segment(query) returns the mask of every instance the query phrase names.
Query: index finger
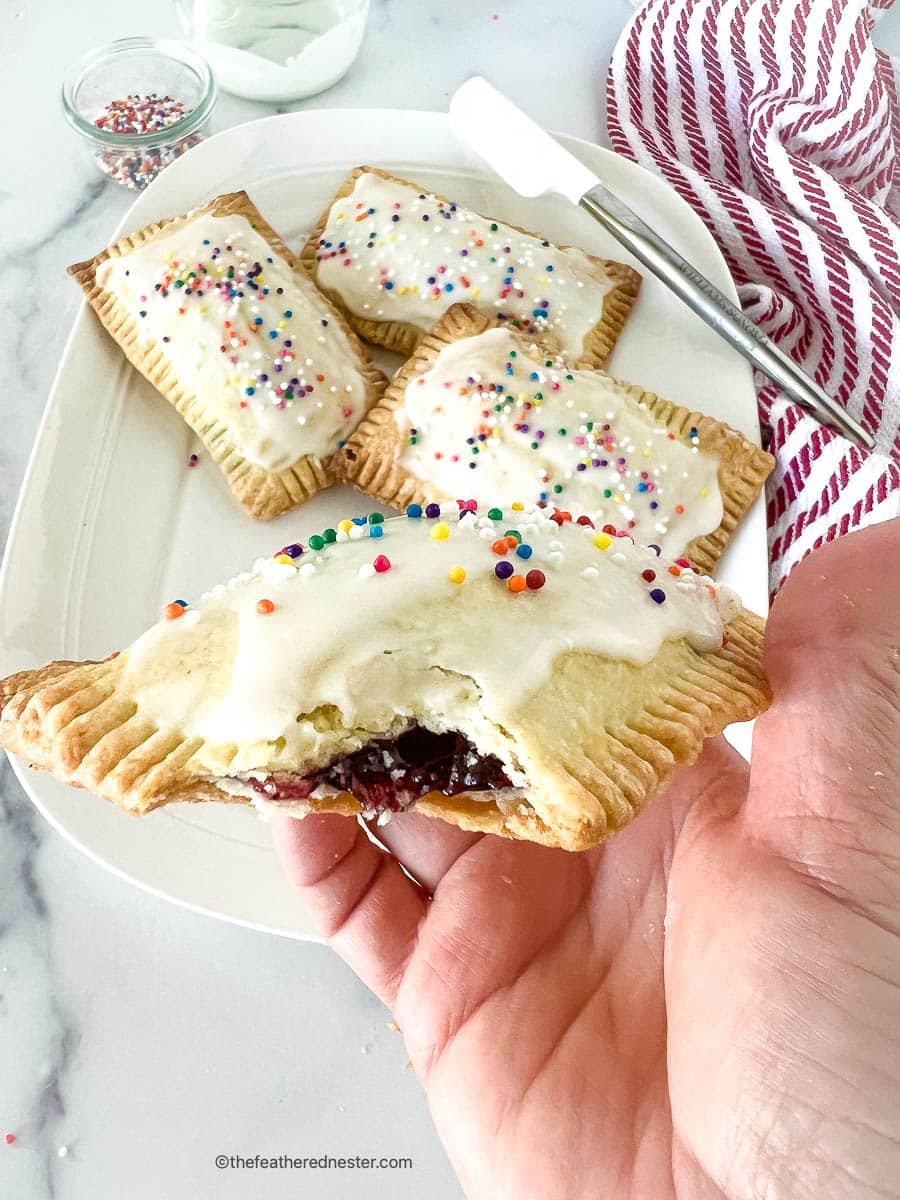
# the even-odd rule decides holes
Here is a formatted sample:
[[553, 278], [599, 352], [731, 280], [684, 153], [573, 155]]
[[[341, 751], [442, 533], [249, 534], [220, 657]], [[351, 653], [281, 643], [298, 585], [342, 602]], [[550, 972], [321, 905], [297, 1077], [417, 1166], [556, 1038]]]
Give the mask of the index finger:
[[331, 945], [368, 986], [387, 1004], [392, 1006], [407, 963], [416, 944], [419, 927], [426, 914], [428, 901], [423, 891], [403, 872], [394, 857], [371, 842], [358, 822], [339, 814], [312, 814], [301, 819], [274, 812], [271, 822], [275, 847], [291, 882], [297, 887]]

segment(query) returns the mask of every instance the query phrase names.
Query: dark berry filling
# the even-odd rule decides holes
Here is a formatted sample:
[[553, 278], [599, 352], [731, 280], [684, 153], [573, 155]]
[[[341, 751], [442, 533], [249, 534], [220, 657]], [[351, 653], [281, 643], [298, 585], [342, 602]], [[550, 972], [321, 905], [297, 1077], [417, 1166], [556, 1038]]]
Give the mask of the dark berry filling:
[[483, 755], [460, 733], [434, 733], [420, 726], [415, 726], [395, 739], [376, 740], [312, 775], [301, 777], [290, 774], [273, 774], [264, 779], [248, 779], [249, 786], [268, 799], [276, 801], [306, 800], [322, 784], [353, 794], [368, 815], [404, 811], [429, 792], [440, 792], [449, 796], [468, 791], [498, 790], [513, 787], [500, 760], [491, 755]]

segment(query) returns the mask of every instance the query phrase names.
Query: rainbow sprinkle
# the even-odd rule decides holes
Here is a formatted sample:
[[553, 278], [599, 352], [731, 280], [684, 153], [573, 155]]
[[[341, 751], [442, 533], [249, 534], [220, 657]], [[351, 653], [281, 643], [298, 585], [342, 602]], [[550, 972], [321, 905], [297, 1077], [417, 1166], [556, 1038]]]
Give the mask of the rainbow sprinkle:
[[[530, 540], [525, 542], [519, 529], [502, 530], [504, 511], [496, 507], [480, 511], [476, 501], [469, 499], [439, 506], [445, 518], [434, 524], [422, 524], [415, 504], [406, 517], [424, 540], [445, 547], [428, 560], [452, 589], [482, 581], [512, 597], [532, 595], [547, 590], [552, 594], [552, 574], [564, 563], [568, 545], [551, 534], [554, 523], [561, 531], [569, 525], [569, 535], [584, 539], [602, 552], [596, 556], [597, 566], [583, 567], [579, 573], [585, 587], [602, 575], [604, 561], [620, 565], [631, 562], [650, 609], [667, 601], [667, 591], [659, 585], [658, 572], [645, 565], [649, 556], [656, 562], [658, 548], [637, 547], [640, 553], [630, 558], [616, 551], [616, 544], [635, 544], [628, 532], [608, 524], [598, 532], [563, 510], [543, 511], [538, 507], [511, 506], [520, 516]], [[354, 539], [351, 532], [385, 541], [387, 551], [365, 559], [355, 568], [359, 580], [373, 580], [396, 569], [390, 554], [391, 539], [398, 523], [385, 521], [381, 512], [344, 518], [338, 524], [308, 538], [305, 548], [296, 542], [278, 549], [271, 558], [258, 560], [255, 570], [260, 581], [274, 584], [294, 577], [304, 582], [318, 573], [332, 553], [341, 554], [340, 545]], [[662, 567], [671, 578], [668, 587], [684, 587], [688, 575], [692, 587], [699, 570], [683, 557]], [[165, 606], [164, 619], [190, 626], [201, 619], [199, 610], [190, 609], [186, 600], [178, 599]], [[484, 547], [466, 567], [444, 556], [458, 545], [467, 530], [470, 547]], [[261, 594], [254, 604], [259, 617], [270, 617], [277, 611], [276, 600]], [[704, 578], [701, 582], [714, 595], [716, 586]], [[472, 564], [483, 553], [483, 567], [475, 570]]]
[[99, 130], [122, 138], [124, 142], [134, 139], [135, 147], [100, 149], [95, 152], [95, 158], [101, 170], [115, 181], [133, 190], [141, 190], [158, 175], [162, 169], [200, 141], [199, 133], [188, 133], [163, 146], [141, 147], [141, 139], [177, 125], [193, 111], [184, 101], [155, 93], [143, 95], [135, 93], [109, 101], [93, 123]]

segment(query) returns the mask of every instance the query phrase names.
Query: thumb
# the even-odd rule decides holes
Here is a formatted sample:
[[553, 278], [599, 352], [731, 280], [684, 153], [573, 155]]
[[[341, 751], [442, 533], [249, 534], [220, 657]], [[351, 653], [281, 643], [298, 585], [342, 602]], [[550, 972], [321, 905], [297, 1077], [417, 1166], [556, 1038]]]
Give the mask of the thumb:
[[766, 635], [766, 668], [774, 692], [774, 704], [756, 725], [750, 793], [744, 812], [747, 833], [832, 890], [874, 915], [900, 923], [900, 732], [900, 521], [896, 520], [844, 537], [816, 552], [797, 567], [774, 604]]
[[738, 811], [696, 805], [678, 844], [669, 887], [666, 946], [669, 1084], [674, 1124], [680, 1139], [727, 1195], [866, 1197], [889, 1194], [888, 1180], [900, 1178], [894, 1113], [900, 1110], [900, 1080], [893, 1060], [900, 995], [896, 932], [900, 932], [900, 843], [897, 610], [900, 522], [845, 537], [799, 564], [774, 605], [766, 635], [767, 671], [774, 693], [772, 708], [756, 724], [748, 799]]

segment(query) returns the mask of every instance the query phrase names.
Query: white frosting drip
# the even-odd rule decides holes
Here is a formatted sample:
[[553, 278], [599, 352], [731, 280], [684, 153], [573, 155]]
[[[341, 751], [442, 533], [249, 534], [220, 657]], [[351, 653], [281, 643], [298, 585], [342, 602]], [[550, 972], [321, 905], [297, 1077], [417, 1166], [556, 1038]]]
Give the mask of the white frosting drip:
[[602, 372], [567, 369], [521, 337], [499, 328], [445, 346], [431, 368], [410, 383], [395, 418], [405, 441], [398, 463], [425, 483], [427, 494], [437, 498], [466, 495], [488, 503], [500, 498], [533, 502], [543, 499], [629, 531], [639, 542], [658, 544], [666, 554], [679, 555], [693, 538], [718, 528], [724, 512], [718, 482], [719, 456], [703, 452], [696, 437], [689, 444], [673, 439], [645, 408], [627, 398], [626, 388]]
[[[625, 538], [610, 539], [585, 526], [557, 525], [540, 510], [507, 511], [500, 522], [471, 514], [458, 521], [454, 504], [439, 520], [399, 518], [384, 523], [382, 537], [363, 536], [302, 554], [295, 565], [260, 559], [255, 570], [206, 595], [196, 607], [199, 619], [189, 627], [183, 619], [158, 622], [128, 652], [125, 666], [142, 712], [165, 728], [175, 727], [214, 746], [234, 743], [248, 750], [223, 773], [250, 771], [283, 751], [286, 759], [321, 766], [315, 755], [350, 753], [372, 737], [398, 733], [416, 718], [437, 731], [463, 729], [483, 754], [498, 751], [498, 728], [543, 686], [557, 656], [573, 650], [641, 664], [651, 660], [665, 639], [685, 637], [701, 652], [721, 646], [724, 624], [740, 607], [735, 594], [688, 570], [670, 575], [665, 559]], [[546, 586], [515, 595], [494, 574], [500, 560], [511, 563], [519, 577], [536, 568], [546, 573]], [[491, 544], [509, 529], [518, 530], [532, 556], [496, 555]], [[466, 570], [465, 583], [453, 584], [448, 574], [456, 566]], [[257, 605], [264, 598], [276, 606], [269, 615], [260, 615]], [[387, 571], [370, 570], [379, 555], [392, 564]], [[527, 782], [512, 769], [507, 771], [515, 787]], [[641, 577], [648, 568], [657, 572], [655, 583]], [[651, 598], [653, 588], [665, 595], [662, 604]]]
[[526, 328], [549, 331], [557, 340], [559, 350], [575, 361], [584, 354], [584, 337], [601, 319], [605, 297], [614, 285], [603, 265], [577, 249], [561, 249], [460, 207], [451, 206], [409, 184], [391, 182], [368, 172], [359, 177], [350, 196], [333, 203], [318, 250], [318, 283], [339, 295], [348, 309], [360, 318], [408, 323], [426, 333], [452, 303], [469, 302], [494, 318], [501, 314]]
[[[244, 216], [202, 215], [124, 255], [110, 258], [97, 269], [97, 284], [114, 292], [134, 317], [145, 343], [155, 343], [164, 353], [181, 384], [198, 398], [207, 412], [227, 425], [243, 456], [270, 471], [285, 470], [305, 454], [326, 458], [357, 424], [365, 409], [366, 387], [357, 356], [331, 310], [310, 280], [280, 257]], [[235, 271], [229, 288], [229, 269]]]

